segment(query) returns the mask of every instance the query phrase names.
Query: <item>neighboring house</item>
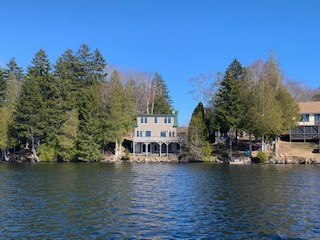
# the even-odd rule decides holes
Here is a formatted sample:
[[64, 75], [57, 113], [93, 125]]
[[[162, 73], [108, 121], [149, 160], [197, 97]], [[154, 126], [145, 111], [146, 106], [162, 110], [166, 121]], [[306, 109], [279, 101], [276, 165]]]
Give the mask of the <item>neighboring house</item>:
[[290, 141], [293, 140], [319, 140], [320, 132], [320, 101], [316, 101], [318, 102], [301, 102], [297, 103], [299, 104], [301, 119], [297, 122], [297, 127], [291, 129], [290, 132]]
[[133, 155], [138, 154], [150, 155], [150, 154], [154, 155], [155, 154], [160, 156], [165, 154], [166, 156], [170, 153], [176, 153], [180, 152], [179, 139], [177, 135], [177, 131], [178, 123], [177, 116], [174, 112], [173, 114], [138, 114], [134, 132], [133, 143]]

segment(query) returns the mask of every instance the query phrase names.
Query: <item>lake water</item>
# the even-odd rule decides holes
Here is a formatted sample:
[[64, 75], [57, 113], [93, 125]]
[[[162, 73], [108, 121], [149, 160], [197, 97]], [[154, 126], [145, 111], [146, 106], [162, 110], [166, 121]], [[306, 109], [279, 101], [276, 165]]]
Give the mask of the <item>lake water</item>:
[[177, 238], [225, 238], [234, 239], [263, 238], [268, 239], [297, 238], [303, 239], [320, 238], [320, 166], [292, 165], [258, 165], [238, 166], [197, 163], [191, 164], [165, 164], [161, 163], [145, 164], [122, 163], [118, 164], [90, 163], [70, 163], [12, 164], [0, 163], [0, 239], [91, 239], [130, 238], [148, 239]]

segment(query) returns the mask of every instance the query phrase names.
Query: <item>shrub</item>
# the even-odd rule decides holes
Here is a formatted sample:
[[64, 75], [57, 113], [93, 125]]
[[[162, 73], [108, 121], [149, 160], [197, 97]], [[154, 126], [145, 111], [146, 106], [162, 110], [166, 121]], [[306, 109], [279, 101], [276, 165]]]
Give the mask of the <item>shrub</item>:
[[259, 150], [257, 157], [258, 162], [260, 163], [264, 163], [268, 160], [268, 156], [266, 152], [260, 151]]
[[210, 143], [206, 142], [205, 142], [203, 147], [202, 148], [203, 161], [209, 161], [211, 158], [212, 149]]
[[122, 160], [126, 161], [130, 160], [130, 153], [128, 149], [126, 149], [125, 152], [125, 156], [122, 157]]
[[55, 148], [46, 144], [41, 144], [37, 149], [37, 153], [38, 151], [40, 161], [56, 161], [57, 159]]

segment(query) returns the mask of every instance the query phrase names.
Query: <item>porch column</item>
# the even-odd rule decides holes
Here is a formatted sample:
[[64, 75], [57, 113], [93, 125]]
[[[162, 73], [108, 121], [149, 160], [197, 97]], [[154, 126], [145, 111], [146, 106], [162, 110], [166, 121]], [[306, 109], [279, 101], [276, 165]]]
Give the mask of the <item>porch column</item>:
[[163, 142], [158, 142], [160, 150], [159, 151], [159, 156], [161, 157], [162, 146]]
[[146, 156], [148, 156], [148, 148], [149, 142], [145, 142], [146, 148]]
[[135, 156], [135, 147], [136, 143], [134, 142], [133, 142], [133, 159]]
[[164, 143], [166, 144], [166, 154], [168, 157], [168, 145], [171, 143], [169, 142]]

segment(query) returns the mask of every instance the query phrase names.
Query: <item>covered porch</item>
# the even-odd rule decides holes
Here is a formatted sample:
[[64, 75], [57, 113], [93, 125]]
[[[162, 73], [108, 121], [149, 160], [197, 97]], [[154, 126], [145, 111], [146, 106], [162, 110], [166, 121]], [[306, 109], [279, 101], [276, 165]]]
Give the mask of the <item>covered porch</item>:
[[178, 139], [176, 138], [172, 138], [150, 139], [152, 138], [145, 139], [139, 138], [141, 139], [134, 139], [132, 146], [133, 152], [133, 156], [138, 155], [143, 155], [147, 156], [151, 155], [156, 156], [167, 156], [170, 154], [177, 154], [181, 153], [180, 144], [179, 146]]

